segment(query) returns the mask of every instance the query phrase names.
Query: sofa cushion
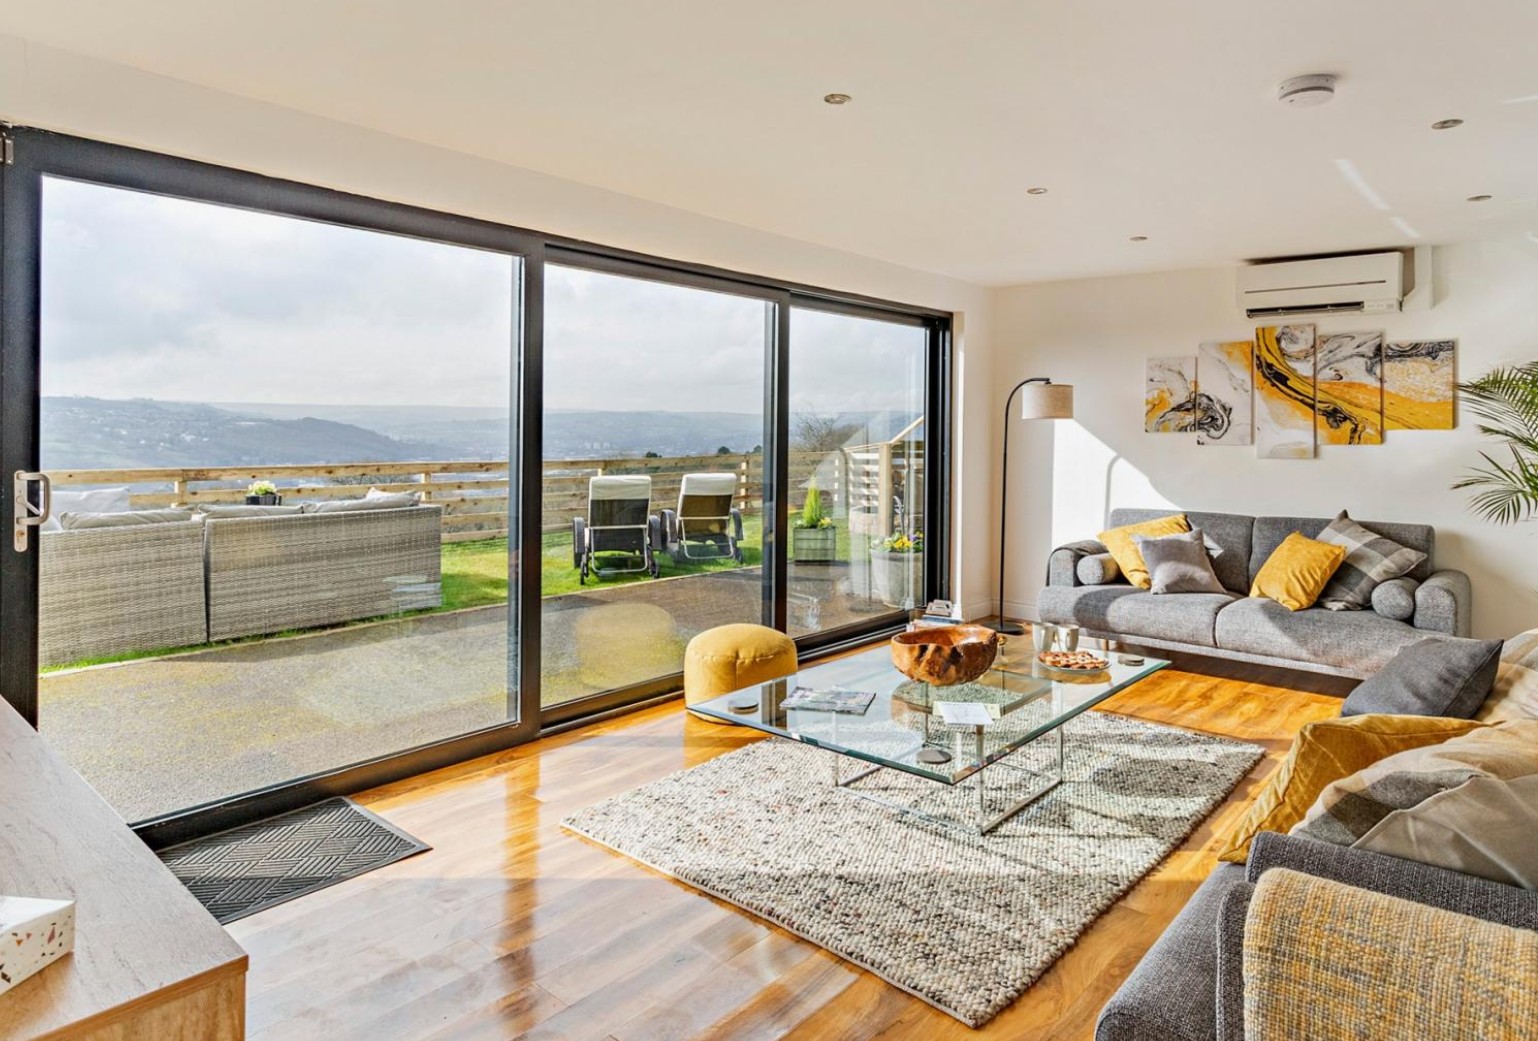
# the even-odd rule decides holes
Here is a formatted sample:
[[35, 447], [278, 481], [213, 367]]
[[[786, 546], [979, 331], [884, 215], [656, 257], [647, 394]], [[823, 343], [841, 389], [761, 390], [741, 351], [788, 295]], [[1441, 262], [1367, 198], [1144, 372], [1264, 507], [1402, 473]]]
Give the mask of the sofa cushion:
[[[1250, 569], [1253, 516], [1187, 511], [1185, 515], [1190, 525], [1202, 530], [1210, 548], [1216, 546], [1219, 551], [1210, 552], [1214, 570], [1226, 590], [1242, 595], [1249, 589], [1252, 575]], [[1170, 510], [1156, 510], [1119, 508], [1111, 511], [1109, 521], [1112, 526], [1126, 525], [1166, 515]]]
[[1267, 597], [1294, 611], [1304, 610], [1314, 605], [1331, 577], [1345, 557], [1346, 548], [1311, 539], [1293, 532], [1284, 540], [1258, 572], [1250, 592], [1251, 597]]
[[1047, 587], [1040, 592], [1038, 608], [1044, 621], [1059, 624], [1075, 623], [1089, 630], [1209, 647], [1213, 646], [1214, 623], [1220, 611], [1236, 600], [1231, 593], [1209, 594], [1158, 595], [1123, 584], [1105, 586]]
[[1416, 607], [1415, 595], [1420, 583], [1407, 577], [1399, 577], [1381, 583], [1373, 589], [1371, 597], [1371, 608], [1380, 615], [1393, 620], [1409, 622], [1413, 619]]
[[[1262, 516], [1254, 518], [1253, 536], [1248, 565], [1251, 579], [1274, 551], [1289, 534], [1296, 532], [1310, 538], [1316, 538], [1330, 522], [1330, 518], [1269, 517]], [[1432, 560], [1435, 540], [1435, 529], [1427, 525], [1372, 521], [1362, 521], [1363, 525], [1400, 545], [1425, 553], [1427, 557], [1408, 572], [1408, 576], [1418, 581], [1425, 581], [1435, 571]], [[1200, 524], [1196, 514], [1190, 514], [1192, 525]]]
[[1106, 551], [1082, 556], [1077, 562], [1075, 571], [1078, 582], [1085, 585], [1105, 585], [1114, 582], [1122, 576], [1113, 556]]
[[317, 514], [392, 509], [400, 509], [409, 508], [420, 504], [420, 496], [415, 493], [379, 493], [375, 492], [360, 499], [346, 499], [325, 501], [305, 504], [303, 508], [304, 512]]
[[1439, 743], [1482, 727], [1474, 721], [1415, 716], [1367, 715], [1346, 718], [1319, 720], [1302, 727], [1281, 764], [1254, 799], [1246, 813], [1223, 840], [1218, 855], [1222, 861], [1244, 863], [1254, 838], [1265, 832], [1286, 832], [1301, 821], [1327, 786], [1382, 759], [1405, 750]]
[[1291, 834], [1424, 863], [1530, 890], [1538, 889], [1538, 720], [1516, 720], [1477, 729], [1436, 745], [1404, 751], [1381, 760], [1328, 786]]
[[1358, 675], [1369, 675], [1385, 665], [1403, 647], [1424, 638], [1426, 634], [1404, 623], [1387, 619], [1373, 612], [1330, 612], [1319, 607], [1294, 612], [1266, 598], [1250, 598], [1237, 601], [1220, 613], [1216, 623], [1216, 645], [1222, 649], [1300, 661], [1315, 662]]
[[1492, 691], [1475, 717], [1483, 721], [1497, 722], [1511, 719], [1538, 718], [1538, 628], [1513, 636], [1504, 643]]
[[1103, 531], [1097, 537], [1105, 546], [1130, 584], [1143, 589], [1149, 588], [1150, 581], [1147, 569], [1135, 540], [1138, 535], [1157, 537], [1189, 532], [1190, 525], [1184, 515], [1177, 513]]
[[1214, 572], [1200, 528], [1187, 533], [1157, 538], [1134, 535], [1134, 541], [1142, 555], [1150, 576], [1150, 591], [1156, 594], [1225, 593]]
[[1343, 510], [1318, 536], [1320, 541], [1344, 547], [1347, 554], [1320, 597], [1323, 606], [1332, 610], [1361, 610], [1370, 606], [1373, 591], [1382, 582], [1402, 576], [1424, 561], [1426, 553], [1404, 546], [1354, 521]]
[[1501, 640], [1481, 641], [1432, 637], [1407, 645], [1385, 666], [1354, 689], [1343, 702], [1341, 716], [1369, 713], [1472, 718], [1488, 697], [1500, 663]]
[[62, 531], [61, 517], [65, 513], [117, 513], [129, 511], [131, 507], [129, 488], [125, 487], [85, 490], [55, 490], [50, 495], [50, 518], [41, 525], [41, 531]]
[[228, 519], [262, 517], [292, 516], [301, 514], [305, 510], [299, 505], [256, 505], [238, 505], [204, 506], [201, 511], [207, 519]]
[[1205, 880], [1103, 1008], [1096, 1028], [1095, 1041], [1213, 1041], [1217, 1036], [1217, 980], [1218, 963], [1217, 924], [1225, 896], [1234, 887], [1244, 884], [1244, 867], [1220, 863]]

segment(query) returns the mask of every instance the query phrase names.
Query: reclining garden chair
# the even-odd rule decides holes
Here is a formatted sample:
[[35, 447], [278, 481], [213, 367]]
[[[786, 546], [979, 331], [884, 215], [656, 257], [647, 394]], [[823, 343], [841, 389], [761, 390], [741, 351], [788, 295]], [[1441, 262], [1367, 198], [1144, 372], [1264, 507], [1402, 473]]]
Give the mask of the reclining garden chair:
[[744, 560], [741, 545], [743, 529], [741, 514], [732, 504], [738, 488], [738, 476], [734, 473], [695, 473], [683, 475], [677, 510], [664, 510], [661, 518], [667, 549], [675, 561], [725, 559]]
[[[662, 539], [661, 522], [650, 514], [651, 477], [643, 475], [599, 476], [589, 479], [588, 516], [573, 518], [573, 565], [580, 570], [580, 582], [584, 584], [590, 575], [602, 577], [614, 574], [648, 572], [655, 578], [660, 570], [653, 551]], [[601, 567], [598, 554], [610, 555]], [[615, 557], [627, 558], [616, 562]]]

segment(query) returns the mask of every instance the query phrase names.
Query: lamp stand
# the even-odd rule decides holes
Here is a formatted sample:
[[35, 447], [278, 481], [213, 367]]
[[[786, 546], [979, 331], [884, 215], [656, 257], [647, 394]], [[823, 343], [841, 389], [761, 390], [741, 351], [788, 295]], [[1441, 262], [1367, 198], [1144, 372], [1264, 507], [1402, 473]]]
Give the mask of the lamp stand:
[[1052, 383], [1048, 377], [1034, 377], [1022, 381], [1013, 388], [1007, 400], [1004, 412], [1003, 459], [1001, 479], [1001, 507], [999, 548], [1000, 552], [998, 584], [998, 621], [982, 623], [988, 628], [1005, 635], [1018, 635], [1024, 632], [1023, 626], [1005, 620], [1005, 603], [1004, 599], [1006, 559], [1008, 470], [1008, 449], [1011, 408], [1016, 395], [1025, 386], [1035, 383]]

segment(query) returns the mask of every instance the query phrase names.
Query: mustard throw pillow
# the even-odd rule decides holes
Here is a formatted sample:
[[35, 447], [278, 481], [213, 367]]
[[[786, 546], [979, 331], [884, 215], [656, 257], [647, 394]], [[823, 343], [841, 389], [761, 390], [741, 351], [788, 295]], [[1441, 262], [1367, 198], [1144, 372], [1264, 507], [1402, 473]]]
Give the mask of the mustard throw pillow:
[[1294, 531], [1278, 546], [1259, 571], [1250, 590], [1250, 596], [1270, 598], [1293, 611], [1306, 609], [1315, 603], [1332, 576], [1344, 559], [1347, 548], [1310, 539]]
[[1180, 534], [1190, 531], [1190, 526], [1185, 514], [1177, 514], [1108, 530], [1100, 533], [1097, 539], [1104, 545], [1115, 561], [1119, 569], [1132, 585], [1145, 589], [1151, 588], [1151, 579], [1142, 555], [1135, 542], [1134, 536], [1139, 535], [1151, 538]]
[[1326, 787], [1389, 756], [1411, 749], [1442, 743], [1485, 726], [1475, 721], [1437, 717], [1367, 714], [1313, 722], [1302, 728], [1282, 763], [1222, 845], [1218, 859], [1242, 864], [1247, 858], [1251, 841], [1261, 831], [1287, 832], [1304, 818]]

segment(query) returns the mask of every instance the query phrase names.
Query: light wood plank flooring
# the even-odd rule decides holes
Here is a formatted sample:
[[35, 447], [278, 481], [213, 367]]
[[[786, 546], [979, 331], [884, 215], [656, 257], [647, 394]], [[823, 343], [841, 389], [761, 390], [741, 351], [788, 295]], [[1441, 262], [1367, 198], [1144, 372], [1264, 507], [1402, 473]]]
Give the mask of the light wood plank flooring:
[[229, 930], [250, 953], [249, 1030], [255, 1040], [475, 1041], [518, 1037], [602, 1041], [800, 1038], [868, 1039], [1091, 1038], [1098, 1010], [1212, 867], [1214, 839], [1236, 820], [1304, 723], [1338, 714], [1339, 699], [1245, 681], [1167, 670], [1106, 701], [1103, 710], [1253, 741], [1268, 748], [1268, 756], [1186, 843], [1105, 914], [1025, 996], [981, 1031], [974, 1031], [819, 948], [561, 831], [558, 821], [572, 810], [756, 740], [754, 734], [689, 718], [675, 702], [369, 792], [358, 800], [435, 847], [433, 851], [240, 921]]

